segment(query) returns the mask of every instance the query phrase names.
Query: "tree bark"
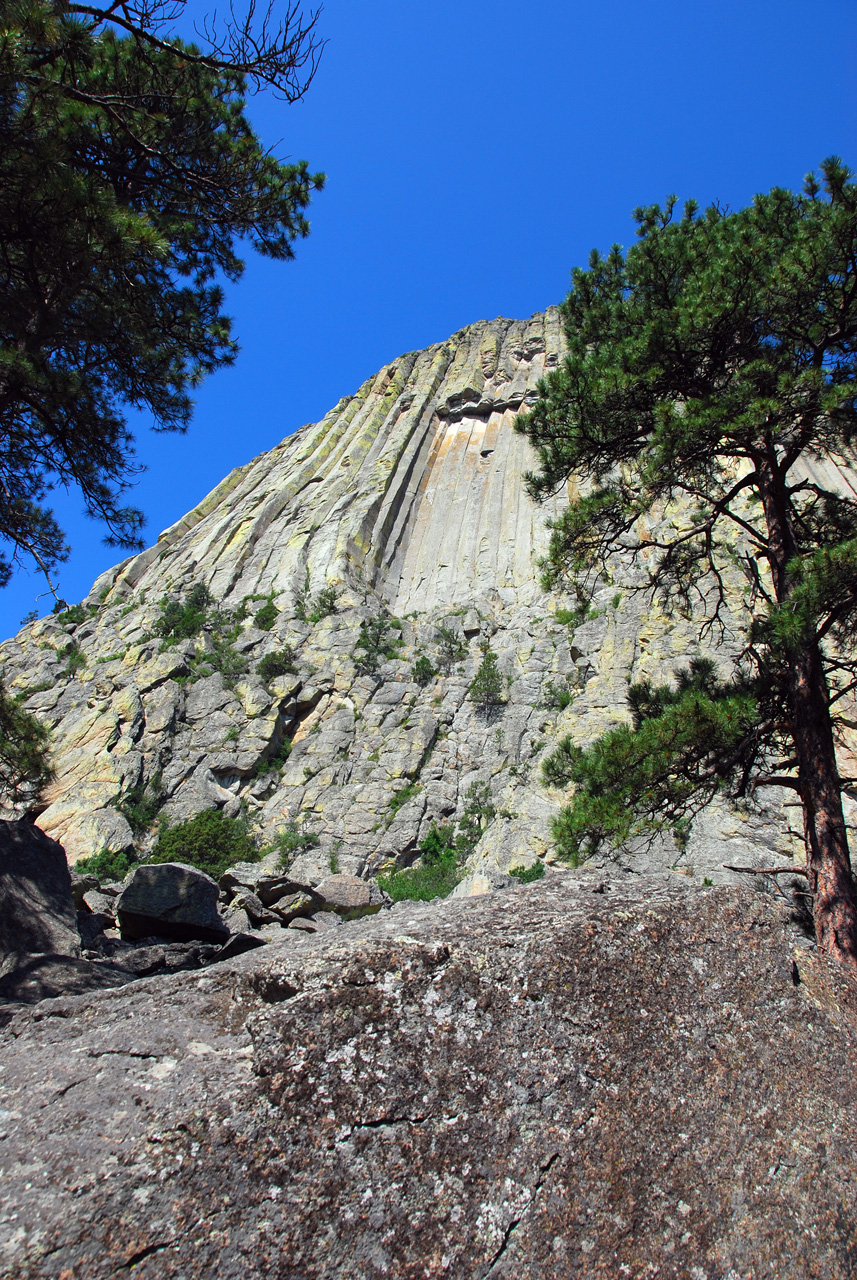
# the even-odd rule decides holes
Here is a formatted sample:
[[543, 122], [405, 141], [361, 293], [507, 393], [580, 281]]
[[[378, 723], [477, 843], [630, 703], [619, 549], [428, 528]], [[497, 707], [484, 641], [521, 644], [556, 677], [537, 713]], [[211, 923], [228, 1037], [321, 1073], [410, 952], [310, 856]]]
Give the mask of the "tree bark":
[[790, 698], [793, 716], [793, 736], [798, 762], [798, 775], [805, 823], [809, 888], [813, 898], [813, 910], [816, 938], [820, 949], [847, 963], [857, 971], [857, 900], [851, 866], [825, 678], [819, 646], [814, 642], [793, 657], [790, 666]]
[[[809, 888], [812, 895], [816, 938], [819, 948], [857, 971], [857, 902], [841, 796], [841, 789], [830, 713], [829, 694], [820, 644], [814, 635], [788, 655], [788, 689], [794, 746], [798, 764], [798, 788], [803, 807]], [[784, 604], [793, 588], [789, 567], [798, 552], [792, 526], [791, 503], [774, 448], [769, 448], [757, 461], [760, 495], [764, 506], [769, 542], [768, 554], [777, 601]]]

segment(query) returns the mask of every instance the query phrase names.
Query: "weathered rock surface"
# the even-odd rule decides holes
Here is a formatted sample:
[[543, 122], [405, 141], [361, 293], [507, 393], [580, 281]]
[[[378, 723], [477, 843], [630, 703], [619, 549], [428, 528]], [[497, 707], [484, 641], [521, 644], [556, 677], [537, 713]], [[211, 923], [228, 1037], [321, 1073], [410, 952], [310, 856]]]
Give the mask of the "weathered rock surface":
[[122, 892], [115, 901], [115, 911], [123, 936], [132, 939], [155, 935], [183, 942], [194, 940], [224, 942], [229, 931], [220, 918], [217, 908], [219, 895], [217, 882], [197, 868], [179, 863], [139, 864], [133, 869]]
[[2, 1091], [2, 1276], [12, 1280], [99, 1280], [132, 1270], [139, 1279], [293, 1277], [309, 1280], [444, 1277], [448, 1280], [681, 1277], [696, 1280], [846, 1280], [857, 1259], [856, 994], [795, 929], [780, 898], [746, 890], [693, 888], [669, 878], [550, 873], [538, 884], [439, 905], [403, 903], [380, 915], [252, 953], [201, 973], [151, 978], [124, 990], [55, 1001], [17, 1015], [4, 1032]]
[[508, 888], [515, 883], [514, 878], [502, 874], [489, 866], [479, 868], [462, 879], [452, 892], [451, 896], [459, 898], [476, 896]]
[[391, 902], [375, 884], [368, 883], [353, 875], [338, 872], [327, 877], [316, 885], [314, 891], [320, 901], [322, 911], [331, 911], [345, 919], [353, 919], [363, 915], [373, 914]]
[[63, 848], [32, 823], [0, 821], [0, 980], [32, 956], [49, 954], [80, 957], [80, 941], [76, 925], [76, 912], [68, 866]]

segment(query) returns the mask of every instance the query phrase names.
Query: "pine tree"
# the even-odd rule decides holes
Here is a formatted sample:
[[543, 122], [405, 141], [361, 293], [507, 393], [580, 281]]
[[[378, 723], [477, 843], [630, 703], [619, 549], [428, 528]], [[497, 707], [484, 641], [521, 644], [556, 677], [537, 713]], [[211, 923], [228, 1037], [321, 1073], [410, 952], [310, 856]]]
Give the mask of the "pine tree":
[[497, 709], [505, 702], [505, 688], [503, 678], [498, 668], [496, 656], [489, 646], [483, 650], [483, 657], [479, 667], [469, 687], [469, 697], [489, 720]]
[[0, 543], [0, 586], [9, 578], [12, 562], [31, 557], [47, 575], [67, 554], [65, 539], [45, 501], [55, 484], [80, 488], [87, 511], [105, 522], [111, 546], [139, 547], [143, 516], [122, 499], [137, 469], [123, 407], [149, 410], [158, 431], [184, 431], [192, 413], [191, 391], [201, 378], [236, 358], [219, 279], [237, 280], [243, 267], [236, 244], [246, 238], [258, 251], [277, 260], [292, 257], [294, 241], [309, 232], [304, 209], [322, 180], [303, 163], [281, 164], [263, 148], [243, 112], [248, 85], [274, 84], [289, 101], [301, 96], [314, 68], [317, 43], [291, 7], [284, 27], [253, 33], [250, 24], [232, 23], [202, 49], [166, 35], [162, 29], [184, 6], [139, 0], [107, 9], [55, 0], [8, 0], [0, 6]]
[[47, 729], [33, 716], [27, 712], [8, 694], [0, 680], [0, 792], [7, 804], [26, 805], [36, 801], [42, 789], [53, 778], [53, 770], [50, 763], [49, 736]]
[[[835, 752], [836, 716], [857, 679], [857, 505], [852, 490], [831, 478], [851, 460], [857, 418], [857, 190], [845, 165], [832, 157], [798, 194], [776, 188], [735, 213], [689, 204], [674, 218], [676, 200], [636, 211], [638, 242], [625, 254], [618, 246], [573, 273], [573, 288], [562, 309], [569, 356], [541, 385], [539, 402], [517, 424], [536, 447], [539, 469], [528, 481], [537, 499], [555, 491], [574, 473], [580, 488], [554, 529], [544, 568], [545, 584], [590, 589], [598, 574], [630, 562], [645, 568], [646, 588], [686, 613], [696, 599], [709, 631], [726, 622], [725, 571], [737, 561], [748, 577], [749, 602], [746, 645], [731, 680], [719, 680], [711, 668], [686, 671], [675, 686], [637, 686], [631, 691], [635, 725], [608, 734], [586, 752], [565, 743], [547, 768], [554, 780], [574, 783], [578, 790], [556, 827], [564, 846], [583, 852], [603, 838], [616, 842], [667, 821], [680, 824], [717, 791], [749, 798], [758, 787], [777, 785], [794, 789], [802, 804], [817, 941], [824, 950], [857, 968], [857, 904], [842, 806], [842, 785]], [[661, 520], [668, 503], [677, 519]]]

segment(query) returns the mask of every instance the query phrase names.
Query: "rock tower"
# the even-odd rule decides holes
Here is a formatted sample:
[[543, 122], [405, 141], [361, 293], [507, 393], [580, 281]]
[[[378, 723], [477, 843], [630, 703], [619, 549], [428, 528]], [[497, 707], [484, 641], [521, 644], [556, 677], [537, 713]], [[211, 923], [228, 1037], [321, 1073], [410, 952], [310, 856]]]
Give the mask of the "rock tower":
[[[366, 876], [413, 859], [431, 824], [459, 819], [475, 782], [482, 785], [484, 830], [473, 858], [503, 870], [550, 854], [549, 822], [562, 798], [540, 784], [539, 761], [568, 732], [583, 743], [624, 717], [628, 679], [666, 675], [701, 648], [697, 623], [665, 618], [654, 603], [607, 583], [586, 620], [568, 621], [573, 602], [540, 591], [536, 561], [547, 545], [547, 520], [562, 508], [564, 493], [538, 508], [527, 495], [522, 474], [534, 463], [529, 443], [513, 431], [513, 417], [535, 397], [538, 381], [561, 357], [560, 317], [555, 308], [522, 322], [502, 319], [474, 324], [442, 343], [394, 360], [326, 415], [231, 474], [150, 548], [102, 574], [81, 606], [27, 626], [0, 648], [0, 665], [7, 687], [53, 730], [55, 774], [37, 821], [75, 857], [152, 840], [152, 832], [131, 832], [122, 801], [147, 789], [171, 822], [217, 806], [230, 816], [244, 813], [263, 839], [295, 820], [321, 838], [300, 869], [320, 875], [333, 865]], [[721, 879], [723, 862], [758, 856], [760, 842], [787, 853], [781, 826], [753, 816], [718, 813], [697, 824], [689, 846], [639, 854], [698, 878]], [[486, 645], [494, 652], [505, 686], [502, 704], [485, 710], [467, 696]], [[199, 586], [208, 592], [200, 627], [186, 639], [164, 636], [164, 605], [182, 605]], [[375, 653], [360, 644], [375, 623]]]

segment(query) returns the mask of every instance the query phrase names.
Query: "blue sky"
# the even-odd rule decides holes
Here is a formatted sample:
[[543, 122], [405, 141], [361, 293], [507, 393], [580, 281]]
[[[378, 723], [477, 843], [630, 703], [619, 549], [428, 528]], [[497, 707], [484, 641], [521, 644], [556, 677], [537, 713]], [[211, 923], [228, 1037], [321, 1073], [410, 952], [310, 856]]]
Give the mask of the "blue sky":
[[[139, 458], [148, 468], [130, 499], [147, 512], [149, 541], [203, 497], [226, 473], [325, 413], [338, 399], [403, 351], [424, 347], [481, 318], [524, 317], [564, 297], [573, 265], [585, 264], [590, 249], [633, 239], [632, 208], [670, 194], [739, 207], [772, 185], [799, 186], [806, 171], [833, 152], [857, 169], [857, 80], [853, 68], [857, 15], [855, 0], [720, 0], [694, 4], [672, 0], [530, 0], [527, 6], [505, 0], [326, 0], [318, 28], [328, 42], [317, 78], [303, 103], [288, 106], [257, 96], [248, 112], [264, 140], [282, 157], [305, 158], [329, 180], [311, 208], [312, 233], [289, 264], [272, 263], [248, 253], [246, 274], [227, 296], [242, 351], [235, 366], [212, 377], [200, 390], [194, 422], [185, 437], [155, 436], [139, 422]], [[62, 596], [76, 602], [118, 555], [102, 545], [100, 527], [81, 517], [79, 498], [58, 492], [54, 504], [74, 548], [59, 577]], [[0, 595], [0, 636], [12, 635], [45, 586], [37, 575], [20, 572]]]

